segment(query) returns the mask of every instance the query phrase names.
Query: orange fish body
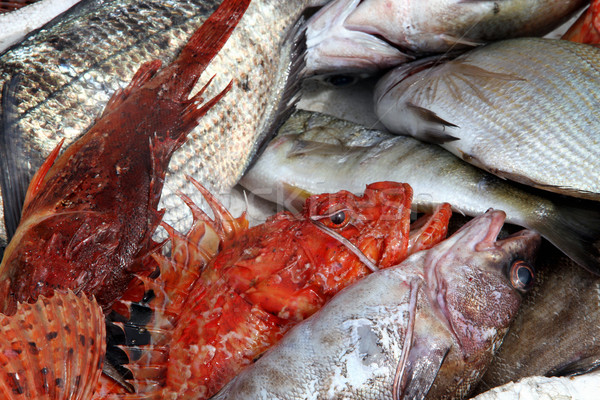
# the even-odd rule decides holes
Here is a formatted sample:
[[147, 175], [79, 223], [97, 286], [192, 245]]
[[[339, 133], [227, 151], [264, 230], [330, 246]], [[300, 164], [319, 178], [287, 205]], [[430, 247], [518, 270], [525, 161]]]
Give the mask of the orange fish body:
[[5, 252], [0, 269], [0, 311], [11, 314], [16, 308], [17, 302], [32, 301], [40, 295], [50, 296], [55, 289], [82, 291], [94, 295], [105, 311], [123, 294], [135, 274], [154, 269], [146, 264], [147, 256], [156, 245], [151, 238], [163, 215], [157, 209], [165, 174], [171, 155], [184, 143], [187, 133], [197, 124], [197, 120], [226, 93], [229, 88], [199, 107], [202, 91], [192, 98], [188, 98], [200, 75], [225, 42], [248, 6], [250, 0], [226, 1], [195, 34], [173, 63], [159, 72], [160, 61], [148, 62], [139, 69], [128, 87], [114, 93], [103, 114], [85, 135], [58, 157], [59, 145], [34, 177], [27, 192], [20, 225]]
[[[221, 249], [192, 284], [163, 284], [152, 282], [147, 288], [156, 293], [170, 291], [175, 294], [169, 299], [161, 299], [154, 308], [157, 324], [145, 327], [151, 332], [160, 332], [148, 347], [140, 346], [141, 352], [168, 348], [168, 355], [132, 363], [135, 380], [155, 379], [150, 388], [163, 387], [161, 394], [164, 398], [186, 398], [205, 399], [213, 395], [245, 366], [251, 363], [285, 334], [295, 324], [310, 316], [339, 291], [369, 273], [370, 269], [357, 254], [362, 254], [380, 269], [396, 265], [412, 252], [431, 247], [445, 236], [451, 211], [448, 204], [441, 205], [433, 216], [411, 233], [410, 216], [412, 190], [409, 185], [390, 182], [379, 182], [367, 186], [364, 195], [356, 196], [346, 191], [313, 196], [308, 199], [301, 215], [295, 216], [287, 212], [275, 215], [259, 226], [245, 229], [239, 220], [234, 222], [242, 227], [223, 234], [224, 229], [218, 228], [223, 238]], [[172, 258], [160, 260], [161, 278], [163, 270], [172, 269], [189, 271], [198, 269], [190, 266], [190, 259], [197, 259], [188, 248], [198, 247], [192, 239], [184, 246], [181, 237], [174, 239], [174, 252]], [[160, 374], [162, 360], [168, 358], [168, 363]], [[207, 198], [214, 207], [215, 199]], [[170, 326], [174, 327], [170, 334], [166, 334]]]
[[562, 37], [562, 39], [576, 42], [596, 45], [600, 43], [600, 0], [592, 0], [591, 4], [588, 9], [584, 12]]

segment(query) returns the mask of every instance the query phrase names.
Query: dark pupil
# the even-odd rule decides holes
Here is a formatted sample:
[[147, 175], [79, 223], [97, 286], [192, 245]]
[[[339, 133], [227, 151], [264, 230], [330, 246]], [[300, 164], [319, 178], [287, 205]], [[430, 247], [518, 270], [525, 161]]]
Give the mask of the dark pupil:
[[345, 219], [345, 213], [342, 211], [340, 211], [330, 217], [331, 222], [334, 224], [338, 225], [343, 223]]
[[326, 81], [330, 83], [331, 85], [340, 87], [347, 86], [355, 82], [356, 78], [352, 76], [340, 75], [333, 75], [326, 78]]
[[533, 277], [529, 268], [525, 267], [522, 267], [518, 269], [517, 274], [518, 279], [521, 284], [525, 287], [529, 286], [531, 284]]

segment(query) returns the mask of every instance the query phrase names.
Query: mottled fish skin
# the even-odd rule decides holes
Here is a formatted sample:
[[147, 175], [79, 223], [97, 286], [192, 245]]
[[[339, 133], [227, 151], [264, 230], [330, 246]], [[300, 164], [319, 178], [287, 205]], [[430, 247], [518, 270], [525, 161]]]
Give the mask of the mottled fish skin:
[[[254, 364], [243, 371], [212, 399], [281, 399], [332, 398], [375, 399], [412, 398], [451, 399], [464, 397], [482, 372], [502, 338], [519, 306], [520, 294], [510, 283], [507, 276], [515, 259], [530, 261], [540, 242], [540, 236], [530, 231], [524, 231], [500, 241], [495, 240], [504, 220], [504, 212], [491, 211], [471, 221], [452, 236], [431, 249], [417, 253], [397, 266], [376, 272], [340, 292], [317, 313], [291, 330], [276, 347], [270, 350]], [[398, 384], [393, 383], [396, 375]]]
[[535, 230], [588, 270], [600, 274], [600, 260], [597, 250], [593, 247], [592, 238], [600, 235], [600, 210], [581, 201], [564, 201], [540, 191], [533, 191], [498, 178], [463, 161], [437, 146], [421, 142], [410, 137], [398, 136], [317, 113], [301, 111], [294, 114], [279, 130], [279, 137], [274, 139], [243, 178], [240, 183], [257, 196], [297, 209], [299, 200], [303, 200], [308, 193], [323, 193], [345, 189], [357, 194], [369, 182], [388, 180], [410, 183], [414, 190], [413, 207], [420, 211], [427, 211], [444, 201], [450, 203], [455, 212], [472, 216], [480, 215], [490, 208], [501, 209], [506, 212], [508, 222]]
[[[19, 144], [23, 152], [21, 168], [35, 170], [55, 145], [64, 137], [66, 146], [80, 135], [100, 113], [112, 93], [120, 87], [125, 87], [140, 63], [159, 58], [166, 65], [180, 49], [192, 33], [221, 2], [214, 0], [135, 1], [131, 0], [88, 0], [77, 5], [58, 20], [0, 56], [0, 85], [16, 74], [22, 74], [22, 82], [15, 96], [18, 107], [15, 136], [21, 138]], [[175, 154], [170, 165], [171, 171], [167, 176], [161, 206], [167, 209], [165, 220], [183, 232], [190, 226], [192, 217], [175, 193], [179, 188], [186, 193], [196, 193], [184, 178], [185, 173], [193, 176], [215, 193], [228, 190], [236, 182], [247, 165], [257, 143], [271, 125], [284, 91], [284, 83], [290, 70], [291, 42], [288, 38], [295, 22], [306, 7], [320, 4], [326, 0], [255, 0], [227, 45], [214, 60], [199, 85], [203, 85], [213, 75], [217, 74], [206, 97], [213, 96], [228, 85], [232, 70], [237, 76], [226, 100], [208, 113], [197, 128], [190, 135], [187, 144]]]
[[582, 198], [600, 200], [600, 178], [597, 172], [600, 168], [600, 116], [597, 112], [600, 96], [597, 89], [600, 82], [600, 49], [592, 46], [560, 40], [527, 38], [499, 42], [477, 49], [448, 62], [426, 69], [421, 65], [413, 72], [411, 66], [401, 67], [389, 73], [378, 83], [375, 94], [376, 112], [382, 123], [391, 131], [438, 143], [459, 157], [494, 174], [542, 189]]
[[530, 36], [543, 36], [564, 22], [575, 12], [586, 4], [586, 0], [366, 0], [336, 0], [327, 5], [310, 19], [307, 30], [307, 44], [308, 48], [307, 71], [312, 74], [348, 72], [370, 73], [404, 63], [422, 55], [472, 47], [484, 43], [501, 39]]
[[544, 376], [580, 374], [600, 366], [600, 341], [597, 336], [600, 323], [600, 278], [581, 269], [573, 262], [547, 244], [543, 244], [536, 265], [536, 283], [529, 293], [524, 297], [522, 306], [503, 343], [477, 389], [479, 392], [530, 376]]

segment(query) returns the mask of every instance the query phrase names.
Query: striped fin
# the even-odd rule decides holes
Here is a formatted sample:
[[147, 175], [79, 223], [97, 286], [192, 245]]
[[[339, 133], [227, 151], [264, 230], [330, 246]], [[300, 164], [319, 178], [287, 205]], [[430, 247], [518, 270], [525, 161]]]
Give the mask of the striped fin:
[[159, 274], [156, 278], [140, 275], [135, 276], [143, 283], [145, 292], [144, 299], [138, 302], [121, 300], [119, 304], [129, 310], [129, 319], [125, 322], [115, 322], [125, 334], [126, 344], [117, 346], [128, 356], [129, 363], [123, 366], [132, 372], [134, 379], [129, 382], [135, 387], [136, 394], [119, 394], [117, 398], [130, 400], [137, 399], [152, 399], [164, 387], [167, 372], [171, 335], [193, 286], [206, 266], [218, 252], [224, 242], [231, 240], [248, 228], [248, 222], [244, 214], [237, 218], [233, 217], [224, 206], [199, 183], [188, 177], [203, 195], [215, 214], [213, 220], [186, 196], [181, 194], [184, 201], [190, 208], [193, 215], [193, 224], [187, 234], [183, 235], [168, 225], [162, 224], [167, 231], [171, 245], [170, 257], [156, 253], [152, 255], [158, 266]]
[[85, 296], [78, 297], [70, 291], [66, 293], [56, 292], [50, 299], [41, 295], [35, 304], [22, 303], [18, 305], [16, 314], [10, 317], [0, 314], [0, 398], [9, 400], [36, 399], [42, 400], [47, 399], [90, 399], [100, 376], [105, 350], [105, 332], [104, 315], [101, 308], [94, 299], [90, 300]]

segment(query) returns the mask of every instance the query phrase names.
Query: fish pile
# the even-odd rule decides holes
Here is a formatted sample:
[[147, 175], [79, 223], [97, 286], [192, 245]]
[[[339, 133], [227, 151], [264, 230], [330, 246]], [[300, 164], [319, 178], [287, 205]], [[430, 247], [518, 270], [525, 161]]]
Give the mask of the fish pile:
[[[215, 398], [284, 399], [325, 398], [388, 399], [414, 398], [455, 399], [531, 374], [587, 372], [599, 366], [595, 345], [576, 341], [535, 369], [504, 368], [510, 373], [494, 381], [492, 371], [526, 361], [496, 354], [507, 336], [507, 352], [518, 352], [520, 332], [536, 332], [540, 322], [523, 325], [524, 315], [545, 302], [535, 289], [555, 278], [535, 284], [534, 261], [543, 236], [552, 256], [543, 274], [551, 274], [560, 259], [599, 274], [600, 201], [594, 169], [598, 147], [593, 133], [597, 50], [589, 45], [549, 39], [509, 39], [514, 35], [542, 35], [582, 7], [585, 1], [335, 1], [315, 0], [274, 0], [174, 1], [172, 7], [153, 0], [84, 0], [76, 7], [0, 55], [0, 185], [6, 246], [0, 271], [0, 365], [0, 392], [8, 399], [68, 397], [102, 399]], [[369, 73], [404, 62], [381, 79], [375, 89], [375, 114], [388, 130], [434, 143], [425, 143], [308, 112], [291, 113], [303, 77], [315, 74]], [[287, 121], [242, 182], [248, 189], [302, 210], [277, 214], [252, 228], [244, 215], [235, 219], [211, 192], [229, 191], [277, 127]], [[326, 56], [316, 48], [340, 51], [339, 39], [376, 38], [373, 53]], [[452, 210], [474, 217], [444, 240]], [[585, 17], [570, 32], [593, 28]], [[313, 41], [316, 30], [334, 41]], [[505, 220], [528, 229], [503, 228]], [[424, 214], [411, 223], [411, 209]], [[160, 225], [168, 236], [163, 242], [157, 234]], [[528, 307], [518, 313], [523, 295]], [[346, 81], [329, 75], [329, 83]], [[506, 39], [480, 47], [483, 41]]]

